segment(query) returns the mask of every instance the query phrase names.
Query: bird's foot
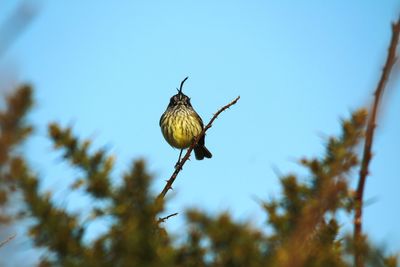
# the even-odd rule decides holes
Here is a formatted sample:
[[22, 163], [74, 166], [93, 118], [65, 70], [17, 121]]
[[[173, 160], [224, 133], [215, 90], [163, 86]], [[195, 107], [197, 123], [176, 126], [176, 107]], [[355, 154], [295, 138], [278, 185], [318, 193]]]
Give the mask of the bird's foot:
[[178, 161], [175, 165], [175, 169], [178, 169], [179, 167], [179, 171], [182, 170], [182, 166], [180, 165], [180, 161]]

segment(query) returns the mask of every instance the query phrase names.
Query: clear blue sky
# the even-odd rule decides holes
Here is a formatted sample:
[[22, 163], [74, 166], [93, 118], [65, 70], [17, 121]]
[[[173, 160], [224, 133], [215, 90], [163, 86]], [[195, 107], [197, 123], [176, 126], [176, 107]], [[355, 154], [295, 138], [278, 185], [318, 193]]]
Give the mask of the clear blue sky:
[[[279, 180], [273, 168], [283, 173], [297, 171], [304, 174], [295, 161], [303, 156], [322, 155], [325, 136], [339, 133], [340, 118], [348, 117], [351, 111], [369, 104], [384, 62], [391, 32], [390, 24], [400, 13], [400, 4], [396, 1], [182, 1], [111, 1], [69, 1], [40, 1], [40, 11], [34, 21], [2, 59], [0, 67], [17, 66], [18, 80], [31, 82], [36, 90], [36, 106], [30, 119], [37, 125], [35, 136], [26, 148], [32, 164], [43, 178], [43, 190], [55, 190], [55, 200], [74, 211], [85, 212], [85, 202], [76, 194], [69, 194], [66, 188], [79, 173], [68, 168], [53, 151], [47, 136], [46, 124], [53, 121], [72, 126], [79, 136], [94, 138], [96, 147], [106, 146], [117, 158], [116, 175], [126, 170], [133, 159], [142, 158], [147, 159], [149, 171], [155, 175], [154, 191], [159, 192], [172, 171], [179, 152], [168, 146], [161, 134], [158, 122], [176, 88], [184, 77], [189, 76], [184, 90], [192, 99], [192, 104], [206, 123], [218, 108], [240, 95], [241, 99], [238, 104], [220, 116], [208, 133], [206, 142], [213, 155], [212, 160], [190, 161], [176, 180], [167, 212], [179, 212], [188, 207], [197, 207], [214, 213], [225, 210], [231, 211], [237, 219], [251, 221], [260, 226], [266, 218], [255, 198], [267, 199], [280, 193]], [[386, 243], [391, 251], [400, 250], [399, 207], [400, 91], [399, 83], [390, 82], [385, 98], [374, 145], [374, 156], [366, 188], [366, 199], [371, 202], [365, 209], [365, 229], [377, 243]], [[1, 1], [0, 19], [4, 18], [19, 1]], [[182, 216], [168, 220], [167, 227], [176, 232], [182, 224]], [[105, 227], [99, 223], [92, 227], [92, 236]], [[344, 228], [351, 229], [351, 218], [344, 218]]]

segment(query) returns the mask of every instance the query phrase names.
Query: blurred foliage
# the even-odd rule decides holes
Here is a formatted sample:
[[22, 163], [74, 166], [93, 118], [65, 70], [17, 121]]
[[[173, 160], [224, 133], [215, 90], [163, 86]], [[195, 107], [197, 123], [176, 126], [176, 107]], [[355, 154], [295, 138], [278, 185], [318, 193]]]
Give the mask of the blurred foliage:
[[0, 219], [0, 223], [6, 223], [8, 222], [17, 215], [15, 209], [6, 209], [7, 205], [16, 197], [11, 193], [17, 190], [15, 181], [16, 180], [12, 173], [12, 167], [20, 157], [18, 153], [18, 147], [29, 135], [33, 130], [32, 126], [28, 125], [25, 118], [32, 105], [32, 90], [30, 86], [22, 86], [13, 94], [6, 98], [6, 104], [3, 111], [0, 111], [0, 206], [1, 210]]
[[[83, 241], [88, 225], [82, 220], [83, 214], [74, 214], [55, 204], [50, 195], [39, 190], [40, 179], [18, 148], [33, 130], [26, 122], [26, 116], [32, 104], [32, 89], [28, 86], [23, 86], [6, 99], [8, 104], [0, 114], [0, 202], [2, 211], [14, 203], [9, 200], [16, 194], [22, 195], [24, 206], [12, 208], [13, 212], [0, 214], [1, 224], [17, 223], [21, 214], [32, 219], [29, 229], [29, 234], [35, 246], [48, 250], [37, 266], [120, 266], [159, 267], [163, 266], [206, 267], [311, 266], [340, 267], [351, 266], [355, 245], [351, 235], [345, 235], [341, 229], [338, 212], [352, 213], [354, 209], [353, 193], [348, 184], [349, 177], [358, 166], [357, 146], [363, 139], [367, 113], [364, 109], [354, 112], [349, 119], [342, 121], [342, 134], [338, 137], [332, 137], [327, 141], [325, 154], [319, 158], [303, 159], [299, 162], [309, 171], [309, 177], [302, 177], [292, 174], [280, 177], [282, 196], [262, 203], [268, 218], [264, 227], [259, 229], [248, 223], [234, 221], [229, 213], [213, 216], [198, 210], [188, 210], [185, 215], [187, 224], [178, 235], [179, 242], [170, 235], [158, 218], [164, 207], [163, 200], [158, 198], [149, 191], [152, 180], [142, 160], [136, 160], [122, 178], [122, 182], [116, 185], [111, 177], [114, 159], [103, 150], [94, 150], [89, 139], [82, 141], [75, 137], [71, 129], [62, 127], [55, 123], [49, 124], [49, 135], [56, 149], [62, 152], [63, 157], [72, 167], [80, 170], [81, 177], [77, 177], [70, 188], [90, 197], [91, 220], [106, 218], [110, 223], [108, 230], [90, 242]], [[362, 250], [367, 266], [397, 266], [397, 257], [392, 255], [385, 256], [384, 252], [372, 246], [365, 235]]]

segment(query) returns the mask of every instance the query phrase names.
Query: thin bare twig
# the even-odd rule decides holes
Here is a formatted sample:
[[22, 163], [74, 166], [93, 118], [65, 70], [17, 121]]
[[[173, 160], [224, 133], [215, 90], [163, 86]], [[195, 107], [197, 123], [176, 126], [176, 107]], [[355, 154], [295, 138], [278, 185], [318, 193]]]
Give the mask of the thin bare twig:
[[224, 111], [236, 103], [240, 98], [240, 96], [238, 96], [235, 100], [231, 101], [231, 102], [220, 109], [214, 115], [210, 121], [203, 129], [201, 133], [196, 137], [191, 145], [187, 150], [186, 154], [185, 155], [176, 167], [170, 178], [168, 180], [164, 188], [158, 197], [159, 198], [164, 198], [167, 192], [171, 189], [172, 189], [172, 185], [174, 182], [177, 176], [185, 163], [189, 158], [192, 151], [197, 144], [200, 139], [205, 133], [208, 129], [212, 127], [212, 124], [217, 117]]
[[382, 74], [374, 94], [374, 100], [368, 122], [366, 132], [365, 142], [363, 151], [363, 155], [359, 175], [359, 179], [355, 199], [354, 231], [354, 238], [356, 245], [354, 263], [356, 267], [364, 267], [364, 261], [360, 249], [357, 249], [360, 245], [362, 238], [362, 217], [363, 197], [365, 184], [368, 173], [368, 169], [371, 158], [371, 152], [374, 134], [374, 130], [376, 127], [376, 119], [380, 101], [385, 87], [389, 78], [392, 68], [396, 61], [396, 47], [397, 49], [400, 33], [400, 17], [397, 22], [392, 25], [392, 35], [385, 64], [383, 69]]
[[16, 237], [16, 233], [14, 233], [14, 234], [10, 236], [6, 239], [0, 242], [0, 248], [2, 247]]
[[174, 216], [178, 215], [178, 213], [174, 213], [167, 216], [163, 217], [161, 217], [159, 218], [157, 222], [159, 225], [159, 223], [163, 223], [170, 218]]

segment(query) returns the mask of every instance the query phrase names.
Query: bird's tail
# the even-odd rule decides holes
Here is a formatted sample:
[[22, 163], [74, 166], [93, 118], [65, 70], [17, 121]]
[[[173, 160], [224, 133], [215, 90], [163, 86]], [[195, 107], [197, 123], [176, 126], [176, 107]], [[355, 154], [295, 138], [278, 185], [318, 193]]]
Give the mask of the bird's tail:
[[205, 158], [211, 158], [212, 156], [211, 152], [203, 145], [202, 145], [199, 144], [194, 147], [195, 158], [198, 160], [203, 160]]

